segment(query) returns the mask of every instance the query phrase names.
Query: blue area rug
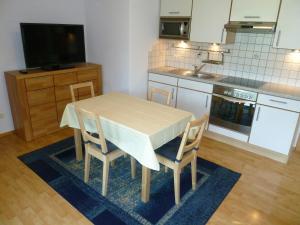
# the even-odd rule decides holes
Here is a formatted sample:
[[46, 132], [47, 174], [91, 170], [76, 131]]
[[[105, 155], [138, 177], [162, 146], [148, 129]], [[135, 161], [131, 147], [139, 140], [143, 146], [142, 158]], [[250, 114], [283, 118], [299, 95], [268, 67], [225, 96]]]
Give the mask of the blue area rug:
[[171, 169], [167, 174], [163, 170], [159, 172], [152, 171], [151, 178], [151, 186], [150, 201], [146, 204], [141, 201], [141, 166], [137, 164], [137, 175], [135, 179], [131, 179], [130, 161], [130, 157], [117, 159], [115, 166], [110, 168], [108, 191], [107, 197], [101, 196], [102, 178], [102, 165], [101, 161], [92, 158], [91, 165], [90, 179], [87, 185], [83, 181], [83, 171], [84, 165], [83, 161], [77, 162], [75, 158], [74, 142], [73, 138], [69, 138], [62, 141], [22, 156], [19, 158], [55, 190], [91, 221], [95, 224], [107, 225], [140, 224], [146, 225], [147, 224], [182, 224], [197, 225], [206, 224], [209, 219], [225, 198], [240, 177], [240, 174], [200, 158], [198, 158], [197, 187], [193, 192], [191, 188], [191, 172], [190, 167], [185, 168], [181, 175], [181, 201], [180, 205], [176, 206], [174, 201], [173, 178], [173, 173]]

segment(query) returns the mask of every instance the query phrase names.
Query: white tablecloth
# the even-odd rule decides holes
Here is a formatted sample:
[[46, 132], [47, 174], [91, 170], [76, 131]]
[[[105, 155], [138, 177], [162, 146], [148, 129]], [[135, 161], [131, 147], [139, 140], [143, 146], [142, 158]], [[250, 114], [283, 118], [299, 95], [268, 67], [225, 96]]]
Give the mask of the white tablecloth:
[[[65, 109], [60, 126], [67, 126], [79, 129], [79, 125], [75, 111], [75, 106], [97, 114], [100, 118], [105, 137], [108, 140], [125, 152], [132, 156], [143, 165], [154, 170], [159, 170], [159, 164], [154, 151], [156, 149], [183, 133], [187, 123], [192, 119], [193, 115], [189, 112], [166, 106], [134, 97], [119, 93], [112, 93], [68, 104]], [[85, 121], [86, 126], [88, 131], [92, 132], [96, 132], [95, 126], [92, 121]]]

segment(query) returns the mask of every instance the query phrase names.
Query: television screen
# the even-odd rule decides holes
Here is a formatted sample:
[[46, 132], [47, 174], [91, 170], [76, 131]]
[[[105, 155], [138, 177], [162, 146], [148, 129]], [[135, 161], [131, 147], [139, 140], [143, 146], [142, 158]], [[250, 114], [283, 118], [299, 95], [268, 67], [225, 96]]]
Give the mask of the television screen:
[[26, 23], [20, 23], [24, 52], [26, 66], [27, 68], [50, 67], [58, 67], [62, 65], [68, 65], [78, 63], [85, 62], [84, 26], [82, 25], [74, 25], [52, 24]]

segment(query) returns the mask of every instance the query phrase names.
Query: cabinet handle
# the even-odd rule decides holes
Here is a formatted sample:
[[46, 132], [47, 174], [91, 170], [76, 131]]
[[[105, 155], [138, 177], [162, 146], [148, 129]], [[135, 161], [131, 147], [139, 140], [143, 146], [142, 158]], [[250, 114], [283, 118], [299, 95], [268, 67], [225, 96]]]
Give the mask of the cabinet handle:
[[261, 108], [259, 106], [256, 118], [256, 122], [257, 121], [259, 120], [260, 112]]
[[286, 102], [272, 99], [269, 100], [272, 102], [273, 102], [281, 104], [289, 104]]
[[206, 103], [205, 107], [208, 108], [208, 100], [209, 96], [207, 94], [206, 99]]
[[172, 101], [174, 98], [174, 88], [172, 88]]
[[276, 47], [278, 47], [280, 42], [281, 34], [281, 30], [278, 31], [278, 32], [276, 44]]
[[221, 41], [221, 45], [223, 43], [224, 33], [224, 29], [225, 31], [224, 27], [222, 30]]
[[170, 12], [167, 13], [171, 14], [179, 14], [181, 12], [177, 11], [174, 11]]
[[258, 16], [244, 16], [244, 18], [249, 19], [258, 19], [262, 17]]

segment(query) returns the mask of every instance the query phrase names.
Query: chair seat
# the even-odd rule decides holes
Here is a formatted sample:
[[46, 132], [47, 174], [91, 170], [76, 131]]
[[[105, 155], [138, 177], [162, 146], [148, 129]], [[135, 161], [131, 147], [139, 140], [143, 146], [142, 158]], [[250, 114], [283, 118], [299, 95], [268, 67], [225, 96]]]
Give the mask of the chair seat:
[[[159, 148], [155, 150], [156, 154], [157, 154], [166, 158], [172, 161], [176, 161], [176, 157], [182, 140], [182, 137], [176, 137], [176, 138], [167, 143]], [[187, 151], [184, 155], [188, 153]]]
[[[116, 150], [120, 150], [119, 149], [117, 146], [110, 142], [106, 140], [105, 139], [107, 147], [107, 153], [105, 154], [108, 154]], [[96, 138], [99, 138], [99, 135], [95, 133], [93, 133], [92, 136]], [[93, 144], [98, 147], [101, 151], [101, 145], [92, 143]], [[89, 143], [91, 143], [90, 141]]]

